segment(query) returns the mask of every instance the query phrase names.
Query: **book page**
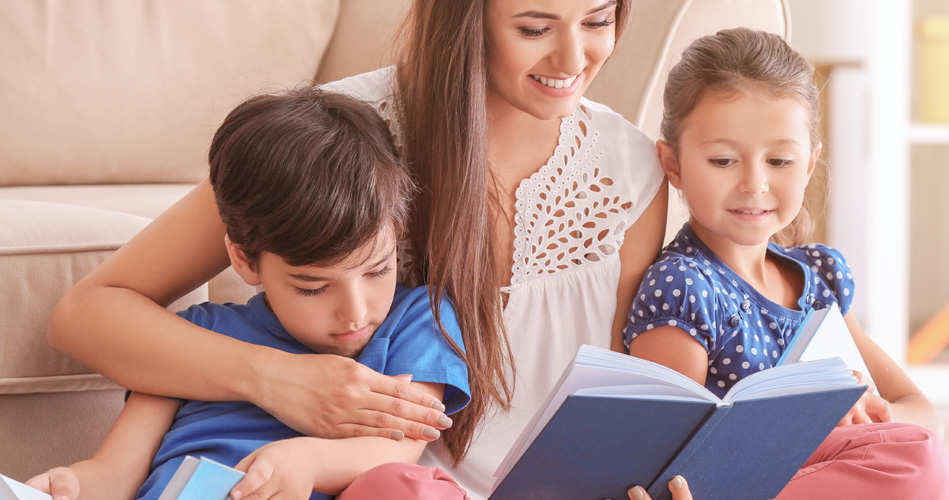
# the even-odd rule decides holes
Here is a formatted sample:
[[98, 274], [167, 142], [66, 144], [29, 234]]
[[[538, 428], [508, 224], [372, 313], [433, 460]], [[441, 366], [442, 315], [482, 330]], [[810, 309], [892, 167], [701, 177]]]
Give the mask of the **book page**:
[[0, 474], [0, 500], [52, 500], [51, 496], [17, 481]]
[[837, 357], [841, 358], [849, 368], [860, 372], [872, 380], [870, 373], [856, 345], [852, 335], [838, 306], [831, 306], [824, 309], [812, 312], [796, 335], [779, 364], [792, 363], [799, 361], [807, 361]]

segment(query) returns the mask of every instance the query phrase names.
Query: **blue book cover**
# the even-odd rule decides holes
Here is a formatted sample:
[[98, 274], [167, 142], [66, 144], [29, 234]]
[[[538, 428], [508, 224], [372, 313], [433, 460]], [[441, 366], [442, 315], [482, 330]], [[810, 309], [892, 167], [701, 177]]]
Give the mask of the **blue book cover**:
[[700, 385], [661, 365], [625, 355], [584, 346], [573, 365], [569, 367], [546, 404], [554, 410], [542, 407], [497, 472], [499, 477], [490, 500], [536, 499], [627, 498], [626, 490], [635, 483], [646, 488], [654, 500], [671, 500], [667, 484], [677, 473], [685, 476], [696, 499], [760, 500], [774, 498], [864, 392], [839, 358], [805, 363], [762, 371], [739, 382], [722, 400]]
[[229, 492], [245, 474], [227, 466], [203, 457], [199, 458], [188, 456], [182, 463], [159, 498], [159, 500], [222, 500], [229, 499]]

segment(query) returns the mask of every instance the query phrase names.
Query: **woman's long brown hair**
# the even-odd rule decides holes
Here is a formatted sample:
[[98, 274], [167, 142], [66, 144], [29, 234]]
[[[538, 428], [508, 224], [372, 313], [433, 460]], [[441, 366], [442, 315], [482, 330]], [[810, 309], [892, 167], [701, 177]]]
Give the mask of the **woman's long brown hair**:
[[[505, 263], [495, 262], [491, 223], [497, 209], [487, 154], [487, 75], [484, 22], [487, 0], [415, 0], [402, 29], [395, 98], [402, 131], [402, 156], [419, 187], [409, 224], [413, 279], [431, 285], [432, 303], [437, 304], [443, 292], [453, 301], [463, 336], [472, 394], [471, 404], [454, 417], [454, 424], [441, 438], [455, 466], [465, 457], [478, 423], [489, 410], [509, 410], [514, 387], [513, 376], [515, 368], [502, 318], [503, 307], [499, 293], [499, 272]], [[617, 2], [616, 27], [618, 36], [629, 8], [627, 0]]]

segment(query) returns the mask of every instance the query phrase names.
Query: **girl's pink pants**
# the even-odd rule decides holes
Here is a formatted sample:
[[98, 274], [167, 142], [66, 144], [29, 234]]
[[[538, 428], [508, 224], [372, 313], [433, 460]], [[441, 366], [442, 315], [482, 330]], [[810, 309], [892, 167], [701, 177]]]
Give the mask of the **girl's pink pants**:
[[[914, 425], [894, 423], [853, 425], [835, 428], [775, 500], [872, 499], [908, 499], [949, 500], [949, 455], [944, 444], [930, 431]], [[374, 468], [358, 478], [336, 500], [376, 500], [382, 498], [393, 500], [467, 500], [466, 494], [443, 469], [404, 463], [391, 463]], [[692, 492], [696, 499], [702, 499], [702, 492]]]

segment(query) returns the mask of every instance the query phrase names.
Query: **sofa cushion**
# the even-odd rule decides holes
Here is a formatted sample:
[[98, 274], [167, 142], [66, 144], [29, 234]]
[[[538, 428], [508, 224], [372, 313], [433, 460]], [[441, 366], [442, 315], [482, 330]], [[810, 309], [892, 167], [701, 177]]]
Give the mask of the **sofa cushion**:
[[51, 0], [40, 3], [22, 0], [4, 3], [0, 24], [0, 110], [0, 185], [104, 183], [197, 182], [206, 175], [206, 153], [213, 133], [228, 111], [250, 94], [311, 81], [332, 34], [339, 10], [339, 0], [172, 0], [156, 2]]
[[110, 184], [106, 185], [65, 185], [0, 187], [0, 199], [51, 202], [123, 213], [151, 219], [155, 218], [193, 189], [195, 184]]
[[[0, 347], [0, 394], [47, 392], [80, 391], [114, 387], [94, 372], [65, 356], [55, 352], [47, 346], [45, 334], [49, 324], [49, 313], [67, 290], [146, 225], [149, 219], [133, 215], [91, 208], [44, 202], [0, 199], [0, 262]], [[169, 309], [180, 310], [191, 304], [207, 300], [207, 287], [202, 287], [171, 305]]]

